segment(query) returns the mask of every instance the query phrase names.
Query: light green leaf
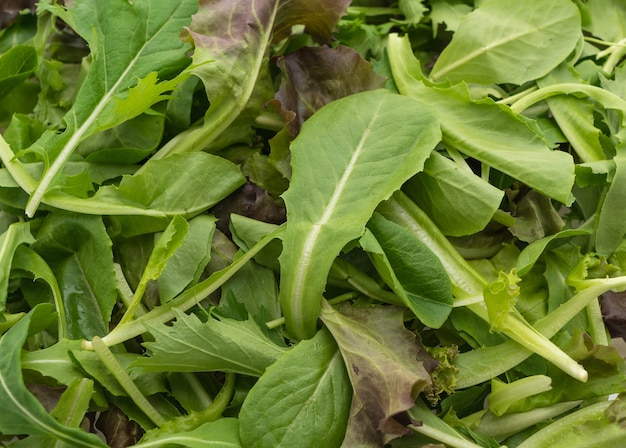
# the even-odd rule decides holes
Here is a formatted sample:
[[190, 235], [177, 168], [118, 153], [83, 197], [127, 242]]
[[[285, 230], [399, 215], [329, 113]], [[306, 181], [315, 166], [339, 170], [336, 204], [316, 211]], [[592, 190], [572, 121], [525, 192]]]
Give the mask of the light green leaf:
[[[91, 63], [88, 73], [79, 90], [72, 108], [63, 119], [67, 126], [63, 133], [51, 137], [44, 135], [47, 140], [46, 151], [52, 163], [32, 193], [27, 208], [27, 215], [32, 216], [55, 178], [80, 142], [103, 126], [98, 126], [98, 121], [109, 125], [118, 124], [114, 117], [107, 116], [108, 108], [116, 102], [115, 98], [137, 84], [137, 79], [142, 79], [155, 72], [164, 77], [183, 67], [187, 59], [185, 53], [187, 47], [178, 37], [184, 27], [190, 23], [192, 14], [197, 10], [197, 3], [191, 0], [158, 2], [114, 0], [103, 2], [95, 0], [82, 0], [75, 3], [71, 9], [64, 10], [58, 5], [42, 4], [42, 10], [49, 10], [62, 16], [88, 43], [91, 50]], [[143, 98], [142, 105], [151, 104], [158, 101], [162, 89], [152, 88], [150, 92], [151, 99]], [[144, 110], [135, 110], [137, 115]]]
[[585, 30], [589, 31], [595, 36], [610, 42], [618, 42], [626, 36], [626, 5], [619, 0], [594, 0], [589, 2], [579, 3], [579, 7], [584, 11], [588, 22], [583, 23]]
[[380, 90], [353, 95], [328, 104], [307, 121], [291, 147], [293, 174], [290, 187], [283, 196], [286, 204], [288, 224], [283, 242], [283, 252], [280, 258], [281, 268], [281, 303], [288, 330], [293, 337], [308, 338], [314, 334], [325, 281], [333, 261], [343, 246], [351, 240], [359, 237], [377, 205], [388, 197], [421, 168], [440, 137], [437, 121], [426, 104]]
[[473, 82], [482, 84], [503, 83], [521, 84], [545, 75], [567, 57], [577, 44], [581, 37], [580, 28], [580, 14], [575, 5], [569, 0], [554, 0], [547, 3], [541, 0], [530, 0], [512, 3], [507, 0], [490, 0], [484, 2], [476, 9], [461, 20], [451, 42], [440, 55], [431, 73], [432, 80], [443, 80]]
[[521, 276], [525, 275], [534, 265], [541, 255], [552, 241], [580, 235], [586, 235], [591, 233], [591, 231], [584, 229], [567, 229], [553, 235], [547, 236], [532, 243], [522, 250], [516, 262], [517, 273]]
[[158, 211], [160, 215], [188, 214], [206, 210], [218, 202], [244, 183], [245, 179], [241, 174], [237, 166], [220, 157], [200, 152], [199, 153], [175, 155], [164, 160], [151, 160], [142, 166], [141, 171], [132, 176], [124, 176], [119, 186], [101, 187], [93, 198], [82, 202], [87, 206], [91, 200], [96, 206], [100, 203], [104, 205], [111, 204], [114, 208], [113, 213], [107, 213], [106, 209], [94, 212], [106, 214], [143, 214], [137, 210], [133, 213], [116, 213], [115, 208], [118, 204], [123, 207], [128, 206], [133, 208]]
[[132, 446], [134, 448], [156, 448], [170, 445], [171, 444], [184, 446], [190, 448], [240, 448], [242, 447], [239, 437], [239, 421], [234, 418], [222, 418], [213, 422], [206, 423], [191, 431], [183, 431], [172, 434], [166, 434], [148, 442], [141, 442]]
[[156, 371], [200, 372], [213, 371], [232, 372], [255, 376], [261, 376], [266, 368], [274, 363], [287, 349], [270, 341], [253, 320], [239, 321], [228, 319], [217, 320], [212, 318], [204, 324], [195, 315], [187, 315], [175, 309], [176, 321], [172, 326], [146, 324], [156, 342], [147, 342], [143, 345], [151, 352], [151, 356], [137, 360], [135, 364], [145, 370]]
[[210, 260], [211, 244], [215, 227], [216, 218], [206, 215], [201, 215], [188, 222], [189, 228], [181, 245], [168, 261], [158, 280], [159, 297], [162, 303], [169, 301], [188, 286], [197, 283], [205, 267]]
[[491, 329], [497, 331], [501, 331], [506, 329], [506, 321], [510, 314], [514, 312], [517, 299], [519, 295], [519, 287], [517, 283], [520, 281], [515, 272], [508, 273], [500, 272], [498, 279], [485, 287], [483, 293], [485, 303], [487, 307]]
[[426, 212], [444, 234], [450, 236], [459, 236], [470, 235], [483, 230], [493, 217], [501, 202], [505, 193], [468, 170], [463, 168], [438, 152], [433, 152], [430, 158], [425, 162], [424, 171], [408, 181], [402, 189], [422, 210]]
[[89, 408], [90, 401], [94, 392], [94, 384], [91, 379], [83, 378], [77, 379], [71, 382], [61, 396], [60, 400], [52, 411], [50, 415], [54, 417], [62, 423], [68, 426], [78, 428]]
[[249, 447], [286, 448], [296, 446], [304, 448], [329, 447], [339, 447], [344, 437], [351, 396], [349, 381], [343, 361], [330, 333], [326, 330], [321, 330], [312, 339], [301, 342], [283, 356], [265, 372], [247, 395], [240, 412], [240, 434], [243, 445]]
[[[450, 281], [439, 259], [409, 230], [384, 218], [376, 212], [367, 226], [380, 245], [381, 253], [371, 253], [370, 257], [383, 279], [409, 309], [426, 325], [432, 328], [439, 328], [446, 320], [451, 310], [453, 301]], [[367, 252], [369, 247], [363, 247]]]
[[52, 378], [60, 384], [68, 386], [77, 378], [81, 378], [84, 375], [74, 365], [68, 353], [72, 350], [79, 350], [81, 342], [78, 340], [71, 340], [63, 339], [52, 346], [44, 349], [23, 353], [21, 363], [22, 369], [35, 371], [46, 377]]
[[[603, 161], [606, 157], [600, 141], [602, 133], [595, 125], [594, 113], [595, 109], [594, 104], [585, 98], [578, 98], [572, 95], [559, 95], [546, 100], [552, 116], [569, 143], [576, 152], [583, 162]], [[536, 81], [539, 88], [562, 83], [584, 83], [580, 75], [568, 64], [564, 63], [550, 72], [547, 76]]]
[[444, 143], [483, 163], [515, 178], [540, 192], [565, 204], [571, 203], [571, 189], [574, 183], [574, 162], [570, 155], [562, 151], [554, 151], [549, 148], [537, 127], [528, 120], [505, 106], [496, 104], [488, 99], [477, 102], [471, 100], [467, 87], [463, 84], [450, 87], [440, 87], [431, 85], [424, 80], [419, 65], [412, 52], [409, 40], [395, 35], [389, 35], [389, 56], [395, 83], [402, 94], [418, 98], [432, 106], [440, 117]]
[[568, 415], [539, 430], [519, 444], [517, 448], [551, 448], [555, 446], [566, 446], [572, 448], [584, 448], [592, 446], [603, 447], [621, 446], [626, 440], [626, 430], [623, 423], [626, 416], [624, 398], [620, 396], [616, 401], [604, 401], [590, 405]]
[[155, 236], [156, 240], [149, 258], [141, 276], [140, 280], [129, 303], [125, 312], [118, 325], [123, 325], [133, 319], [146, 290], [149, 281], [153, 280], [157, 280], [161, 273], [165, 268], [167, 262], [181, 245], [186, 237], [189, 226], [186, 220], [177, 214], [171, 221], [160, 235]]
[[11, 328], [0, 340], [0, 351], [3, 355], [0, 359], [0, 410], [3, 416], [0, 420], [0, 432], [5, 435], [18, 435], [22, 434], [48, 437], [71, 444], [77, 447], [102, 448], [107, 446], [94, 434], [89, 434], [81, 430], [65, 426], [50, 416], [36, 398], [26, 389], [21, 375], [20, 354], [22, 346], [26, 339], [31, 318], [33, 313], [31, 312]]
[[440, 24], [445, 23], [445, 29], [449, 31], [456, 31], [458, 28], [462, 18], [472, 11], [472, 7], [461, 0], [431, 0], [430, 4], [431, 8], [430, 14], [430, 18], [432, 22], [433, 37], [436, 37]]
[[0, 235], [0, 315], [4, 312], [6, 308], [7, 292], [13, 257], [19, 245], [27, 243], [32, 243], [35, 241], [30, 231], [30, 224], [23, 222], [17, 222], [11, 224], [5, 232]]

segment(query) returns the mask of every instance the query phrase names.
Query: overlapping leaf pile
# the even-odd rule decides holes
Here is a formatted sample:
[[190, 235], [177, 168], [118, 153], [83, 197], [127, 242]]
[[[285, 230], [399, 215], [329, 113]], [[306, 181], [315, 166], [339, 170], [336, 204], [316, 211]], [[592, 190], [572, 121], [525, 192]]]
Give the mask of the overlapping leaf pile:
[[40, 0], [0, 6], [0, 84], [0, 433], [4, 446], [149, 447], [154, 446], [335, 447], [489, 447], [617, 446], [626, 443], [626, 367], [610, 338], [626, 335], [623, 291], [626, 285], [626, 8], [619, 0], [401, 0], [397, 1], [263, 0]]

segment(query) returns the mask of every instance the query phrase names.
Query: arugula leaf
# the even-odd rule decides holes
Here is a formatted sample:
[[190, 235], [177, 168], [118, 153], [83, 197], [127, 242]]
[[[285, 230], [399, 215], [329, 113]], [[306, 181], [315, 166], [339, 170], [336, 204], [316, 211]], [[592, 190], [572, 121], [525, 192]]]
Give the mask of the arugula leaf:
[[[365, 225], [378, 203], [390, 196], [405, 181], [420, 169], [439, 138], [438, 123], [425, 104], [378, 90], [358, 94], [333, 102], [323, 108], [309, 120], [292, 146], [293, 177], [290, 187], [284, 195], [288, 223], [281, 256], [281, 302], [289, 333], [296, 338], [308, 338], [314, 335], [324, 284], [332, 262], [344, 245], [361, 234]], [[415, 108], [420, 108], [420, 115], [412, 113]], [[315, 165], [318, 170], [314, 173], [309, 169]], [[319, 148], [314, 152], [308, 150], [311, 146]]]
[[147, 324], [146, 325], [155, 338], [155, 342], [145, 342], [144, 346], [151, 352], [151, 356], [136, 361], [136, 365], [150, 371], [224, 371], [259, 376], [285, 352], [286, 348], [278, 346], [265, 336], [254, 320], [240, 321], [224, 318], [219, 320], [211, 318], [204, 324], [196, 317], [175, 311], [176, 321], [172, 327]]
[[34, 309], [0, 338], [0, 350], [3, 354], [0, 360], [0, 407], [3, 413], [3, 417], [0, 421], [0, 431], [4, 434], [27, 434], [48, 437], [81, 447], [107, 447], [95, 434], [90, 434], [78, 429], [65, 426], [50, 416], [33, 395], [26, 389], [21, 375], [20, 362], [20, 354], [21, 348], [26, 339]]
[[[99, 130], [119, 124], [113, 115], [116, 97], [127, 91], [137, 83], [137, 79], [145, 78], [152, 72], [158, 72], [163, 78], [186, 62], [185, 46], [178, 36], [184, 26], [189, 24], [191, 15], [196, 9], [196, 4], [191, 0], [160, 2], [157, 6], [145, 1], [129, 2], [118, 0], [103, 3], [96, 0], [80, 0], [70, 9], [44, 3], [40, 5], [41, 10], [50, 10], [67, 22], [90, 44], [92, 60], [88, 73], [79, 90], [73, 106], [64, 119], [67, 126], [63, 133], [56, 135], [44, 135], [47, 156], [52, 162], [31, 194], [26, 210], [27, 216], [32, 216], [55, 178], [80, 142], [87, 136]], [[162, 89], [153, 88], [146, 91], [150, 95], [143, 99], [145, 108], [161, 100]]]

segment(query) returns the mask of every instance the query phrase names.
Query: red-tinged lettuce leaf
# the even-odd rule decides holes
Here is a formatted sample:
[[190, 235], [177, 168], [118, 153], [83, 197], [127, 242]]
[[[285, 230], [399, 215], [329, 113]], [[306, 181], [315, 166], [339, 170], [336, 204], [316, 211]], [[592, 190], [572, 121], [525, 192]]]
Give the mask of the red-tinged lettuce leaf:
[[352, 0], [282, 0], [274, 29], [274, 36], [273, 41], [277, 42], [289, 36], [293, 25], [305, 25], [306, 32], [319, 41], [329, 42], [332, 38], [332, 34], [336, 29], [337, 24], [346, 11]]
[[372, 306], [368, 307], [342, 306], [339, 313], [324, 301], [321, 318], [336, 340], [345, 362], [354, 390], [353, 399], [344, 446], [381, 447], [390, 440], [411, 432], [393, 417], [413, 407], [417, 395], [432, 382], [422, 362], [417, 361], [419, 349], [414, 334], [404, 328], [403, 321], [403, 308]]
[[372, 65], [366, 61], [355, 51], [348, 47], [340, 46], [336, 48], [324, 47], [304, 47], [286, 56], [279, 58], [277, 63], [283, 75], [280, 88], [275, 97], [281, 102], [281, 106], [296, 113], [296, 118], [289, 126], [290, 133], [295, 136], [299, 131], [303, 123], [315, 112], [325, 105], [335, 100], [355, 93], [382, 88], [385, 80], [373, 70]]
[[224, 132], [246, 108], [260, 109], [264, 103], [272, 98], [274, 90], [270, 81], [268, 67], [268, 51], [272, 36], [272, 31], [280, 1], [276, 0], [260, 0], [252, 2], [245, 0], [199, 0], [198, 11], [194, 16], [188, 31], [195, 45], [191, 72], [202, 81], [210, 104], [202, 126], [192, 128], [178, 135], [158, 152], [154, 157], [163, 158], [169, 154], [200, 150], [205, 148]]

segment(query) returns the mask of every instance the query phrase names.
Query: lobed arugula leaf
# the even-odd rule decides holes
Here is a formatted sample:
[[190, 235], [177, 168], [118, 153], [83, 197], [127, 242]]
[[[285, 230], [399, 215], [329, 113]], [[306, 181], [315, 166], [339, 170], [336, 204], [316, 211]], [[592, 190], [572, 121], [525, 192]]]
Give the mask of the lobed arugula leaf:
[[253, 320], [241, 321], [223, 318], [219, 320], [211, 318], [204, 324], [197, 317], [179, 312], [175, 312], [177, 322], [171, 327], [146, 324], [156, 341], [143, 343], [152, 356], [136, 361], [136, 364], [146, 370], [157, 371], [224, 371], [259, 376], [285, 352], [286, 348], [277, 345], [269, 340]]

